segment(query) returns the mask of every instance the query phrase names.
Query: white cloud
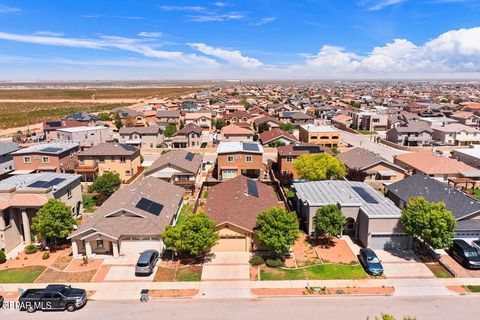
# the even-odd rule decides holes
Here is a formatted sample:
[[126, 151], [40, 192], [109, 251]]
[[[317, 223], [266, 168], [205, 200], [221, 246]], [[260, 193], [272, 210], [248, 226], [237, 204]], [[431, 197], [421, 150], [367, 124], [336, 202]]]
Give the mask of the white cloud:
[[188, 16], [189, 20], [189, 21], [196, 22], [220, 22], [232, 20], [240, 20], [245, 18], [245, 14], [238, 12], [231, 12], [223, 14], [209, 13], [208, 13], [200, 15], [194, 15]]
[[48, 36], [59, 37], [64, 35], [64, 34], [59, 32], [45, 31], [38, 31], [33, 34], [43, 36]]
[[199, 6], [180, 6], [162, 5], [164, 6], [159, 6], [159, 9], [163, 11], [205, 11], [206, 9], [205, 7]]
[[382, 0], [380, 1], [376, 0], [374, 1], [364, 1], [359, 4], [363, 6], [368, 6], [367, 11], [378, 11], [388, 7], [402, 3], [408, 0]]
[[276, 17], [264, 17], [253, 23], [251, 24], [258, 26], [268, 24], [276, 20]]
[[138, 36], [142, 37], [151, 38], [160, 38], [164, 35], [160, 32], [142, 32], [138, 33]]
[[203, 43], [190, 43], [189, 45], [193, 48], [201, 52], [206, 55], [212, 56], [228, 62], [228, 63], [244, 68], [258, 68], [263, 66], [263, 63], [258, 60], [258, 59], [245, 56], [238, 50], [228, 50], [217, 48], [212, 47], [207, 45]]
[[3, 13], [12, 13], [21, 12], [22, 10], [18, 8], [14, 7], [7, 6], [2, 4], [0, 4], [0, 14]]

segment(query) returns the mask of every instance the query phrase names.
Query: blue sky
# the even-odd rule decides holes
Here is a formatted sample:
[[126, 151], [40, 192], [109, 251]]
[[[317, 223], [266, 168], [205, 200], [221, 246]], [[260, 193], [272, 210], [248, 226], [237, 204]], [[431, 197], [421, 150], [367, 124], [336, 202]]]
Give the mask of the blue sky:
[[317, 0], [298, 1], [276, 0], [234, 1], [188, 1], [114, 0], [92, 1], [42, 0], [14, 1], [0, 0], [0, 80], [53, 80], [134, 79], [157, 80], [182, 79], [264, 79], [457, 78], [480, 79], [480, 0], [339, 0], [335, 1]]

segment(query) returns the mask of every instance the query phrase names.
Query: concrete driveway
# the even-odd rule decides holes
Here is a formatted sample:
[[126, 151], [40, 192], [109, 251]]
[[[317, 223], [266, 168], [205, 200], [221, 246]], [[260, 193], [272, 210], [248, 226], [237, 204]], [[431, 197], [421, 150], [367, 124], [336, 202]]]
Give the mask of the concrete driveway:
[[104, 281], [152, 281], [158, 268], [156, 267], [151, 275], [147, 277], [143, 276], [140, 277], [135, 275], [135, 266], [128, 266], [112, 265], [109, 270], [104, 279]]
[[247, 252], [216, 252], [212, 254], [212, 259], [208, 262], [204, 264], [202, 274], [202, 281], [207, 280], [248, 280], [250, 276], [249, 259], [251, 255]]
[[433, 274], [426, 265], [422, 263], [418, 257], [411, 251], [396, 251], [374, 250], [381, 261], [384, 269], [384, 274], [386, 278], [434, 278]]

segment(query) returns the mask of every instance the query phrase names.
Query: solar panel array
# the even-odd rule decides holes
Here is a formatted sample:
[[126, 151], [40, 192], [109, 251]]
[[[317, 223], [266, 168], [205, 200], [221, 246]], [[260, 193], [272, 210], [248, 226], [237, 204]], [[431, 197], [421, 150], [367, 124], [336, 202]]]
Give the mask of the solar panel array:
[[259, 149], [258, 144], [252, 143], [243, 143], [243, 149], [247, 151], [259, 151]]
[[293, 146], [293, 150], [296, 151], [308, 151], [310, 153], [317, 153], [321, 152], [321, 150], [319, 146]]
[[62, 178], [55, 178], [49, 181], [41, 181], [43, 180], [36, 181], [28, 186], [28, 187], [33, 188], [45, 188], [54, 187], [52, 186], [58, 185], [64, 181], [66, 180]]
[[248, 178], [247, 183], [248, 194], [252, 196], [259, 197], [259, 194], [256, 182], [253, 180], [249, 179]]
[[194, 154], [190, 152], [189, 151], [185, 157], [186, 160], [188, 161], [192, 161], [194, 157]]
[[39, 151], [45, 152], [54, 153], [55, 153], [60, 151], [64, 149], [61, 148], [49, 147], [45, 148], [44, 148]]
[[351, 188], [361, 197], [368, 203], [378, 203], [378, 202], [364, 187], [354, 186]]
[[137, 203], [136, 208], [148, 212], [157, 216], [159, 216], [164, 206], [163, 205], [145, 198], [141, 198], [139, 202]]

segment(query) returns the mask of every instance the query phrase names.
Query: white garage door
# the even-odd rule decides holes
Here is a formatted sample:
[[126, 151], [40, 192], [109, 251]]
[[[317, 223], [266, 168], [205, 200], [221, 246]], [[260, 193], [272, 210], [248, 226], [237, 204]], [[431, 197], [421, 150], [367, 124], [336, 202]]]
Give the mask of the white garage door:
[[224, 169], [223, 171], [222, 169], [222, 178], [224, 179], [228, 179], [236, 177], [237, 173], [237, 170]]
[[158, 250], [161, 254], [162, 250], [162, 242], [160, 238], [137, 238], [133, 237], [131, 238], [127, 238], [123, 239], [120, 243], [120, 254], [138, 254], [146, 250], [153, 249]]
[[371, 237], [370, 248], [374, 249], [391, 250], [402, 250], [411, 249], [413, 241], [411, 236], [404, 234], [373, 234]]
[[464, 240], [468, 243], [471, 244], [472, 241], [480, 239], [480, 233], [478, 232], [458, 232], [456, 233], [455, 234], [455, 239], [460, 239]]

